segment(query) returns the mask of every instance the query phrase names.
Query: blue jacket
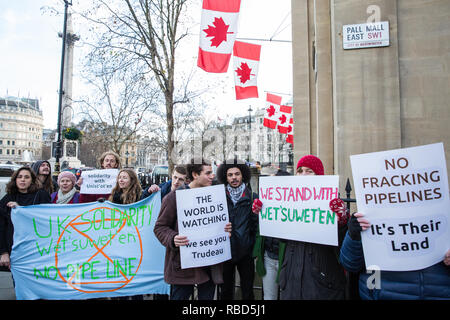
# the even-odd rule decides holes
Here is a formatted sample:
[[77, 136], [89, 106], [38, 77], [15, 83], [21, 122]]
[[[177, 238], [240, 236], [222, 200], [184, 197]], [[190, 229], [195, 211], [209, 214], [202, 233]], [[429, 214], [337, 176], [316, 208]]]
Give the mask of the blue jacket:
[[376, 286], [375, 276], [372, 270], [366, 273], [362, 245], [361, 241], [352, 240], [347, 232], [340, 252], [340, 260], [345, 269], [351, 272], [360, 273], [359, 280], [359, 291], [361, 299], [368, 300], [378, 300], [431, 299], [450, 299], [450, 268], [441, 262], [424, 269], [413, 271], [380, 271], [380, 279], [379, 288], [368, 289], [372, 287]]
[[[159, 185], [159, 186], [161, 193], [161, 202], [165, 196], [169, 193], [170, 193], [171, 189], [172, 180], [170, 180], [166, 182]], [[146, 188], [143, 192], [141, 199], [143, 199], [151, 195], [151, 194], [153, 194], [148, 192], [148, 188]]]

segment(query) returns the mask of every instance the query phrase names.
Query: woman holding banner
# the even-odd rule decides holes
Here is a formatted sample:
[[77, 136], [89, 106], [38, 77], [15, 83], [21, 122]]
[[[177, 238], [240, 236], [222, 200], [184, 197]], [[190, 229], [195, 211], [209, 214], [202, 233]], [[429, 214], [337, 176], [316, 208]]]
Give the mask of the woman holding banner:
[[[117, 204], [129, 204], [137, 202], [141, 199], [142, 189], [138, 178], [134, 170], [130, 169], [121, 169], [118, 174], [116, 184], [111, 193], [108, 199], [110, 201]], [[143, 295], [131, 296], [131, 300], [143, 300]], [[129, 297], [121, 297], [117, 300], [127, 300]]]
[[41, 185], [33, 171], [28, 167], [22, 167], [13, 173], [10, 181], [6, 187], [6, 194], [0, 201], [0, 267], [6, 267], [10, 268], [10, 255], [12, 250], [14, 229], [11, 219], [11, 210], [18, 206], [23, 206], [34, 205], [51, 202], [50, 194], [46, 191], [41, 189]]
[[424, 269], [411, 271], [384, 271], [376, 270], [371, 272], [366, 270], [364, 256], [361, 239], [361, 231], [365, 231], [371, 227], [370, 222], [365, 218], [363, 213], [354, 213], [351, 218], [348, 224], [348, 230], [343, 243], [340, 254], [340, 260], [345, 269], [351, 272], [360, 273], [359, 280], [359, 292], [361, 299], [368, 300], [373, 300], [428, 299], [450, 299], [450, 248], [445, 255], [443, 261]]
[[[101, 156], [98, 161], [99, 165], [102, 169], [120, 169], [121, 167], [120, 156], [116, 153], [112, 151], [105, 151]], [[88, 194], [80, 193], [79, 203], [94, 202], [101, 198], [106, 199], [110, 197], [110, 193], [106, 194]], [[82, 180], [81, 176], [77, 183], [80, 188], [83, 182], [83, 178]]]
[[51, 193], [51, 202], [58, 204], [69, 204], [78, 203], [80, 194], [75, 187], [76, 183], [76, 177], [72, 172], [68, 171], [62, 171], [58, 176], [57, 183], [59, 187], [59, 191]]
[[[322, 300], [339, 299], [344, 299], [345, 295], [346, 279], [343, 267], [338, 263], [339, 248], [332, 246], [298, 241], [288, 240], [286, 243], [285, 253], [279, 276], [279, 283], [281, 291], [281, 300], [287, 300], [318, 299]], [[324, 168], [322, 162], [319, 158], [312, 155], [308, 155], [301, 158], [297, 165], [296, 175], [324, 175]], [[346, 225], [340, 221], [338, 233], [339, 242], [340, 244], [346, 232]]]
[[132, 203], [137, 202], [141, 199], [142, 190], [140, 185], [139, 180], [134, 170], [130, 169], [121, 169], [118, 175], [116, 184], [112, 191], [112, 192], [108, 199], [110, 201], [117, 204], [128, 204]]

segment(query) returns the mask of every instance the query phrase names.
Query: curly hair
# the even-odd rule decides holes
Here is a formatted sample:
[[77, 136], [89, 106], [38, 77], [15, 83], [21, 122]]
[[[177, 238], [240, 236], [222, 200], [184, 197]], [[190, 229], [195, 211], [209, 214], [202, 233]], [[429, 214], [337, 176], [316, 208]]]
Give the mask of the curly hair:
[[244, 161], [243, 161], [236, 158], [235, 159], [231, 159], [227, 160], [222, 164], [218, 167], [216, 172], [217, 180], [222, 184], [227, 184], [227, 171], [232, 168], [238, 168], [241, 172], [243, 180], [246, 184], [250, 182], [251, 175], [250, 168], [246, 165]]
[[31, 185], [30, 186], [26, 192], [31, 193], [35, 192], [42, 187], [42, 186], [36, 175], [33, 170], [29, 167], [27, 166], [23, 166], [15, 171], [12, 175], [10, 181], [7, 183], [6, 188], [6, 193], [10, 195], [15, 194], [17, 194], [19, 191], [16, 183], [17, 177], [20, 171], [25, 170], [29, 172], [32, 179]]
[[103, 153], [98, 160], [99, 169], [100, 168], [104, 169], [103, 168], [103, 164], [104, 160], [107, 155], [112, 155], [115, 157], [117, 165], [118, 170], [119, 169], [122, 167], [121, 162], [120, 156], [116, 153], [115, 152], [110, 150]]
[[[122, 192], [121, 199], [123, 204], [128, 204], [133, 203], [139, 200], [141, 196], [142, 192], [141, 186], [137, 176], [134, 170], [130, 169], [121, 169], [118, 174], [116, 184], [112, 191], [110, 196], [109, 196], [108, 200], [112, 202], [115, 192]], [[130, 186], [126, 189], [121, 189], [118, 182], [119, 176], [122, 172], [126, 172], [130, 178]]]

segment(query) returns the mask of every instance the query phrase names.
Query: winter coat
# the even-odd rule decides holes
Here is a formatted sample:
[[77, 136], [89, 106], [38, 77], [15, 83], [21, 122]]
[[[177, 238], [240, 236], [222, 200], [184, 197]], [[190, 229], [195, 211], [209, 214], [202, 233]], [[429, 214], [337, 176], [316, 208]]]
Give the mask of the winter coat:
[[80, 193], [79, 199], [79, 203], [84, 203], [95, 202], [102, 198], [104, 199], [108, 199], [110, 195], [110, 193], [108, 194], [86, 194]]
[[253, 200], [257, 198], [257, 194], [253, 193], [247, 186], [242, 195], [235, 205], [233, 203], [229, 195], [228, 191], [226, 191], [229, 216], [229, 221], [232, 225], [231, 240], [230, 238], [232, 261], [237, 262], [245, 256], [252, 255], [252, 253], [255, 242], [258, 225], [258, 216], [252, 212], [252, 208]]
[[[276, 280], [279, 281], [279, 275], [284, 257], [286, 245], [285, 241], [275, 238], [268, 237], [262, 236], [258, 232], [256, 239], [253, 251], [253, 257], [256, 257], [255, 269], [257, 273], [262, 278], [266, 273], [264, 262], [264, 254], [267, 250], [269, 257], [278, 260], [278, 269], [277, 276]], [[271, 241], [274, 245], [274, 240], [278, 240], [276, 245], [269, 249], [267, 244]]]
[[[172, 180], [170, 180], [166, 182], [159, 185], [159, 186], [161, 193], [161, 202], [165, 196], [171, 191]], [[151, 194], [153, 194], [148, 192], [148, 188], [146, 188], [143, 192], [142, 198], [141, 199], [145, 198], [151, 195]]]
[[10, 254], [12, 249], [14, 228], [11, 219], [11, 208], [7, 207], [7, 203], [11, 201], [16, 202], [21, 206], [25, 206], [49, 203], [51, 203], [51, 199], [49, 193], [41, 189], [33, 193], [26, 193], [6, 194], [0, 201], [0, 254], [1, 254], [6, 252]]
[[[72, 198], [68, 203], [69, 204], [79, 203], [80, 192], [76, 192], [75, 193]], [[58, 198], [58, 192], [53, 192], [51, 195], [51, 203], [56, 203], [56, 202]]]
[[371, 271], [366, 272], [362, 244], [361, 240], [352, 240], [347, 233], [341, 249], [340, 258], [342, 264], [346, 270], [357, 273], [360, 272], [359, 281], [359, 291], [361, 299], [368, 300], [379, 300], [428, 299], [450, 299], [450, 267], [441, 262], [424, 269], [413, 271], [404, 271], [400, 272], [390, 271], [380, 271], [380, 282], [377, 286], [376, 278]]
[[172, 191], [166, 196], [162, 202], [160, 212], [154, 228], [154, 232], [157, 238], [166, 248], [164, 271], [164, 279], [166, 283], [174, 285], [186, 285], [201, 284], [206, 282], [211, 278], [215, 284], [219, 284], [223, 283], [223, 265], [222, 263], [206, 267], [198, 267], [181, 269], [180, 250], [174, 243], [174, 238], [178, 233], [177, 212], [176, 191], [184, 187], [180, 187], [179, 189]]
[[[284, 257], [279, 276], [279, 284], [281, 291], [281, 300], [336, 300], [345, 298], [346, 280], [344, 269], [339, 262], [339, 247], [298, 241], [288, 240], [286, 246]], [[340, 244], [346, 232], [346, 226], [338, 228]]]

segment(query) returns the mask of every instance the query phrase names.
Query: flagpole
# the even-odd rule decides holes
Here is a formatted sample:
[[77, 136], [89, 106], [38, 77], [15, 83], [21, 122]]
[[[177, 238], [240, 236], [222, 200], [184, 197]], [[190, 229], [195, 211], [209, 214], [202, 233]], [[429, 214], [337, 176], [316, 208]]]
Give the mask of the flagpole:
[[280, 40], [268, 39], [252, 38], [238, 38], [237, 36], [236, 40], [247, 40], [258, 41], [273, 42], [277, 42], [292, 43], [292, 41], [290, 40]]

